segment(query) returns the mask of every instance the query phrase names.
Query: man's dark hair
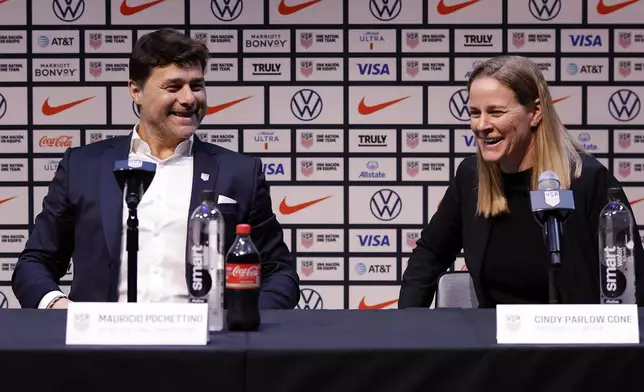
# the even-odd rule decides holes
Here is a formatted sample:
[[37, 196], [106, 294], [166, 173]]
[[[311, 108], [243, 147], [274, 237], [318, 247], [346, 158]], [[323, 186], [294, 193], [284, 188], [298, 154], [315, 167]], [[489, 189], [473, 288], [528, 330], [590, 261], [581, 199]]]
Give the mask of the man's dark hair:
[[173, 64], [181, 67], [198, 65], [205, 71], [209, 55], [207, 47], [200, 42], [172, 28], [163, 28], [147, 34], [139, 38], [136, 42], [129, 61], [129, 77], [142, 88], [155, 67], [164, 67]]

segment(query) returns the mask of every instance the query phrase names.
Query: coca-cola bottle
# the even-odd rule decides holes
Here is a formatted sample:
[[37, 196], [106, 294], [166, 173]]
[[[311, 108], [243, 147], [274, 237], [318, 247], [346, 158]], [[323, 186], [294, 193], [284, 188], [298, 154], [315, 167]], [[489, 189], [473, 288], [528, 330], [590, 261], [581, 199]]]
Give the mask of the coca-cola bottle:
[[260, 326], [259, 298], [261, 279], [261, 260], [260, 255], [253, 243], [250, 236], [251, 229], [248, 224], [239, 224], [236, 228], [236, 238], [226, 256], [227, 328], [232, 331], [248, 331], [255, 330]]
[[188, 238], [190, 251], [186, 264], [186, 277], [189, 301], [191, 303], [208, 303], [208, 331], [219, 331], [223, 330], [224, 312], [223, 300], [224, 278], [224, 267], [223, 250], [225, 226], [223, 216], [216, 206], [214, 190], [204, 190], [201, 195], [201, 203], [193, 212], [190, 217]]

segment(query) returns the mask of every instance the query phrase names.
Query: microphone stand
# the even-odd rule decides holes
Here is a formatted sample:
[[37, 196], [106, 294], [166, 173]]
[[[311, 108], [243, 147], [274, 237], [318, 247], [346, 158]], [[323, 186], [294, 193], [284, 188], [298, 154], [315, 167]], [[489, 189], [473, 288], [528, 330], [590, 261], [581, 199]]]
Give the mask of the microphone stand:
[[137, 302], [137, 295], [138, 289], [137, 285], [138, 281], [138, 246], [139, 238], [137, 209], [135, 205], [129, 205], [128, 208], [129, 212], [127, 221], [126, 242], [126, 248], [128, 255], [127, 259], [128, 271], [128, 282], [127, 286], [128, 298], [128, 302]]
[[549, 266], [548, 270], [549, 288], [549, 304], [557, 304], [560, 302], [559, 297], [559, 292], [557, 283], [557, 279], [561, 266], [561, 253], [560, 242], [561, 224], [552, 216], [547, 218], [544, 226], [544, 230], [548, 247], [548, 252]]

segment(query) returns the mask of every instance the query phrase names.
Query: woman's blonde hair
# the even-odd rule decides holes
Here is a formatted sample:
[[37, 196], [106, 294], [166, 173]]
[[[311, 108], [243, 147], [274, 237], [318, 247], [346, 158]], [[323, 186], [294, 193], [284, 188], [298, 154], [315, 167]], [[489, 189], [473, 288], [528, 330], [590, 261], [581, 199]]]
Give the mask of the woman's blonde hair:
[[[490, 77], [513, 90], [517, 101], [529, 110], [533, 109], [537, 98], [541, 105], [542, 118], [533, 131], [534, 164], [530, 184], [532, 190], [537, 189], [538, 177], [543, 171], [550, 170], [557, 174], [562, 189], [568, 189], [573, 178], [577, 178], [581, 175], [582, 163], [580, 154], [584, 152], [583, 146], [570, 136], [557, 114], [545, 79], [535, 63], [524, 57], [518, 56], [499, 56], [486, 61], [477, 66], [470, 76], [467, 87], [469, 92], [473, 80], [483, 77]], [[498, 163], [484, 161], [477, 146], [478, 191], [477, 214], [490, 217], [510, 212], [504, 193], [500, 167]]]

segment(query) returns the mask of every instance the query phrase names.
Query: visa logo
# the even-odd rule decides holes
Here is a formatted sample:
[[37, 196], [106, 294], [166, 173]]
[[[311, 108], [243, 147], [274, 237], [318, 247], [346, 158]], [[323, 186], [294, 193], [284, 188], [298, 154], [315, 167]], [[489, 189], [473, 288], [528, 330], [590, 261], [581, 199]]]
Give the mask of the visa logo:
[[285, 173], [284, 168], [282, 164], [268, 163], [269, 164], [265, 163], [263, 165], [263, 172], [267, 175], [284, 175]]
[[380, 235], [358, 235], [359, 242], [361, 247], [367, 246], [371, 247], [372, 246], [391, 246], [389, 236], [387, 235], [382, 236]]
[[471, 136], [465, 135], [462, 136], [467, 147], [473, 147], [475, 146], [474, 135], [469, 135]]
[[358, 68], [361, 75], [390, 75], [390, 72], [388, 64], [362, 64], [358, 63]]
[[601, 36], [597, 35], [569, 35], [573, 46], [588, 46], [586, 47], [602, 46]]

